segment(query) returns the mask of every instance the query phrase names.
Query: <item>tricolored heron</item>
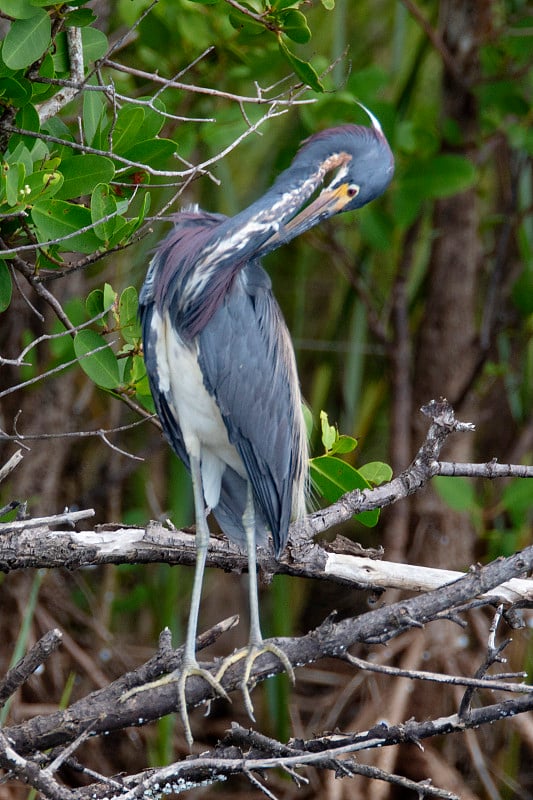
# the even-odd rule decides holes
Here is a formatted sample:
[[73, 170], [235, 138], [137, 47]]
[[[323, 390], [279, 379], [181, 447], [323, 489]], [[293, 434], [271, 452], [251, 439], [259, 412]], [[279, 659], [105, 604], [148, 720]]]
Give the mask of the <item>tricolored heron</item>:
[[[293, 678], [292, 665], [278, 646], [263, 643], [259, 619], [255, 547], [265, 545], [269, 531], [278, 557], [286, 545], [290, 520], [304, 515], [307, 474], [307, 448], [296, 363], [290, 336], [259, 258], [336, 213], [360, 208], [381, 194], [390, 183], [394, 168], [393, 156], [377, 120], [370, 114], [372, 127], [345, 125], [322, 131], [304, 142], [288, 169], [282, 172], [265, 195], [231, 219], [194, 209], [177, 214], [173, 230], [157, 248], [139, 298], [146, 368], [155, 404], [167, 441], [191, 473], [195, 505], [197, 558], [183, 662], [180, 669], [155, 684], [177, 681], [179, 709], [189, 746], [192, 740], [185, 699], [186, 680], [193, 675], [201, 675], [219, 695], [227, 696], [219, 681], [228, 665], [240, 658], [246, 658], [242, 686], [248, 711], [253, 718], [248, 682], [254, 660], [266, 650], [275, 654]], [[250, 633], [248, 648], [227, 659], [216, 677], [199, 666], [194, 653], [202, 583], [209, 537], [206, 515], [211, 510], [228, 538], [247, 549], [249, 572]], [[329, 176], [329, 183], [310, 201]]]

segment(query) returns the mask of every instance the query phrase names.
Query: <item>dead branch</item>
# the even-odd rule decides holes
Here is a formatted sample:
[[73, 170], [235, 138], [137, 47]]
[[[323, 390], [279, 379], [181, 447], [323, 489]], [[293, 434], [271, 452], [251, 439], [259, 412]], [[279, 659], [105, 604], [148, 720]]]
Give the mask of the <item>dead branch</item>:
[[[402, 785], [424, 797], [454, 798], [454, 794], [359, 764], [348, 758], [359, 751], [456, 732], [533, 710], [533, 689], [522, 682], [524, 674], [487, 674], [507, 643], [496, 644], [496, 635], [504, 610], [498, 610], [490, 633], [486, 660], [473, 677], [403, 670], [410, 679], [464, 686], [467, 690], [457, 714], [442, 719], [391, 726], [380, 725], [368, 731], [324, 735], [313, 741], [263, 746], [254, 732], [247, 747], [241, 730], [206, 755], [115, 780], [92, 774], [88, 789], [66, 790], [55, 777], [61, 764], [74, 762], [74, 751], [87, 738], [146, 724], [175, 711], [177, 696], [171, 683], [125, 697], [128, 692], [180, 667], [183, 649], [172, 649], [168, 630], [162, 633], [158, 652], [146, 663], [62, 710], [4, 728], [5, 738], [0, 741], [0, 763], [11, 776], [35, 786], [46, 798], [124, 797], [137, 798], [166, 785], [175, 791], [219, 781], [236, 772], [246, 775], [256, 788], [274, 797], [257, 778], [257, 772], [282, 767], [296, 776], [295, 770], [311, 765], [334, 771], [338, 777], [357, 774]], [[483, 567], [475, 566], [466, 574], [389, 563], [354, 553], [342, 543], [327, 551], [311, 537], [331, 522], [363, 510], [385, 506], [411, 494], [450, 466], [437, 460], [446, 438], [455, 431], [471, 431], [471, 425], [457, 422], [449, 405], [441, 400], [424, 408], [432, 421], [427, 437], [410, 467], [386, 485], [347, 495], [334, 506], [316, 513], [292, 526], [290, 545], [280, 562], [267, 550], [258, 559], [265, 572], [320, 577], [374, 590], [390, 585], [419, 592], [431, 586], [432, 590], [339, 622], [333, 616], [305, 636], [273, 640], [296, 668], [327, 657], [340, 658], [365, 671], [377, 666], [351, 656], [348, 649], [356, 644], [384, 644], [408, 631], [444, 618], [459, 622], [472, 605], [531, 604], [533, 582], [526, 578], [533, 567], [533, 545], [510, 557], [498, 559]], [[154, 523], [145, 528], [106, 526], [89, 531], [72, 531], [75, 522], [92, 515], [94, 511], [68, 512], [34, 520], [20, 520], [0, 526], [0, 570], [60, 566], [70, 568], [106, 563], [194, 563], [195, 545], [193, 535]], [[245, 556], [225, 541], [212, 536], [208, 564], [234, 570], [246, 570]], [[0, 697], [7, 697], [31, 675], [29, 665], [46, 657], [34, 648], [0, 686]], [[277, 658], [266, 652], [255, 662], [250, 679], [255, 685], [283, 668]], [[190, 708], [213, 700], [209, 686], [198, 677], [187, 682], [186, 702]], [[473, 691], [508, 693], [513, 697], [477, 709], [470, 704]], [[226, 671], [221, 682], [228, 694], [240, 686], [243, 663], [237, 662]], [[211, 643], [237, 622], [233, 617], [199, 637], [198, 650]], [[491, 465], [478, 465], [481, 476], [496, 477], [515, 473], [513, 464], [503, 470]], [[389, 666], [375, 669], [396, 678], [401, 672]], [[517, 626], [521, 622], [506, 612], [506, 623]], [[40, 754], [54, 747], [48, 763]], [[205, 666], [215, 672], [219, 666], [217, 661]], [[476, 474], [475, 465], [468, 465], [469, 474]], [[70, 525], [70, 530], [57, 530], [58, 525]]]

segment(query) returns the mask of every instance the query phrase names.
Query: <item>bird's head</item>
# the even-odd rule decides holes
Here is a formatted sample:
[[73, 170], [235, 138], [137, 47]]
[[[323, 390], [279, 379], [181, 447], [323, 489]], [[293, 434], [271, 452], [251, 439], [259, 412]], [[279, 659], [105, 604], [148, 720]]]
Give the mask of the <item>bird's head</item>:
[[373, 126], [345, 125], [328, 129], [312, 136], [303, 143], [288, 172], [293, 175], [301, 170], [302, 174], [322, 173], [322, 180], [326, 185], [315, 198], [291, 219], [285, 223], [283, 238], [291, 239], [331, 216], [362, 207], [383, 193], [391, 181], [394, 173], [394, 159], [388, 143], [376, 118], [368, 112]]

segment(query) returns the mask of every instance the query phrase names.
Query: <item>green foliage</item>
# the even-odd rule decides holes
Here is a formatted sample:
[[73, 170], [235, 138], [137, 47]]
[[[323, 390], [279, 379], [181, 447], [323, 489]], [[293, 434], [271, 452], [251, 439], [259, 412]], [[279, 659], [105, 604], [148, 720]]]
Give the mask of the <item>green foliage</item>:
[[120, 383], [120, 373], [117, 360], [113, 352], [102, 336], [92, 330], [82, 330], [77, 333], [74, 342], [74, 348], [81, 366], [88, 376], [100, 387], [106, 389], [115, 389]]
[[[322, 411], [320, 415], [322, 434], [322, 441], [326, 454], [310, 459], [310, 476], [313, 487], [330, 503], [336, 502], [343, 495], [351, 491], [369, 489], [391, 479], [392, 471], [388, 465], [378, 462], [374, 462], [357, 469], [345, 461], [334, 456], [352, 452], [357, 446], [357, 441], [352, 437], [339, 434], [335, 426], [330, 425], [326, 412]], [[354, 515], [359, 522], [368, 527], [374, 527], [379, 519], [379, 509]]]
[[124, 289], [119, 295], [107, 282], [102, 289], [95, 289], [88, 296], [85, 303], [88, 319], [100, 328], [101, 333], [89, 328], [84, 328], [77, 333], [74, 340], [74, 350], [84, 372], [96, 385], [105, 390], [135, 398], [142, 406], [153, 412], [153, 405], [142, 355], [141, 330], [138, 318], [138, 294], [136, 288], [131, 286]]
[[[36, 242], [36, 268], [54, 269], [63, 265], [63, 254], [75, 252], [85, 254], [93, 260], [101, 258], [108, 250], [127, 245], [141, 226], [150, 205], [150, 192], [139, 193], [139, 184], [152, 182], [158, 171], [165, 170], [177, 147], [176, 142], [158, 135], [164, 123], [165, 104], [158, 98], [151, 106], [129, 102], [116, 112], [100, 91], [85, 91], [80, 122], [88, 144], [76, 144], [74, 135], [58, 116], [40, 119], [43, 101], [50, 103], [59, 98], [63, 87], [49, 82], [70, 77], [70, 59], [65, 24], [79, 29], [86, 73], [93, 68], [95, 60], [102, 57], [109, 47], [106, 36], [91, 25], [95, 18], [92, 10], [81, 8], [84, 0], [73, 10], [56, 3], [16, 3], [0, 1], [0, 10], [15, 17], [4, 39], [0, 56], [0, 73], [3, 77], [0, 92], [0, 109], [19, 132], [10, 136], [0, 169], [0, 215], [9, 216], [9, 224], [4, 225], [5, 259], [15, 255], [18, 247]], [[6, 308], [10, 298], [4, 269], [1, 286], [2, 308]], [[94, 78], [88, 84], [95, 88]]]
[[4, 40], [2, 51], [2, 57], [5, 64], [9, 69], [18, 70], [28, 67], [36, 60], [42, 56], [51, 43], [51, 22], [50, 17], [44, 9], [34, 7], [31, 14], [15, 20], [12, 24]]
[[11, 301], [12, 289], [12, 284], [8, 266], [4, 260], [0, 260], [0, 312], [4, 311], [8, 308]]

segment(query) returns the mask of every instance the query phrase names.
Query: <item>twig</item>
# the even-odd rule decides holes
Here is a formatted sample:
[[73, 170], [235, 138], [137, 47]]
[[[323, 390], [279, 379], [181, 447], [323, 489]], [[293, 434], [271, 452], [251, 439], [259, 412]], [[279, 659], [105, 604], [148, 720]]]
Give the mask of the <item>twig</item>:
[[0, 683], [0, 705], [4, 705], [5, 701], [23, 684], [28, 680], [38, 667], [42, 665], [57, 649], [60, 645], [62, 641], [62, 634], [57, 628], [46, 633], [35, 643], [24, 657], [13, 667], [8, 672], [5, 677]]
[[[273, 640], [285, 653], [294, 666], [310, 663], [326, 656], [341, 657], [355, 642], [382, 643], [395, 638], [415, 625], [422, 626], [437, 618], [440, 613], [486, 591], [499, 583], [533, 567], [533, 545], [519, 554], [496, 561], [467, 575], [447, 587], [368, 612], [356, 618], [350, 618], [335, 622], [329, 619], [305, 636]], [[5, 730], [18, 752], [27, 752], [28, 748], [41, 750], [67, 743], [75, 739], [92, 719], [94, 735], [152, 721], [176, 709], [176, 688], [169, 684], [136, 694], [125, 702], [119, 702], [127, 690], [151, 681], [179, 667], [182, 656], [182, 648], [178, 651], [158, 652], [151, 660], [134, 672], [76, 702], [66, 710], [38, 717]], [[412, 740], [454, 730], [459, 730], [533, 709], [533, 693], [514, 695], [512, 699], [481, 709], [473, 709], [467, 720], [462, 720], [456, 715], [451, 720], [431, 720], [411, 730]], [[325, 738], [326, 748], [332, 748], [331, 757], [399, 740], [406, 741], [406, 730], [381, 729], [371, 734]], [[283, 669], [276, 657], [265, 652], [254, 664], [249, 681], [256, 683]], [[193, 677], [187, 683], [186, 701], [189, 708], [211, 699], [212, 690], [202, 679]], [[221, 681], [228, 693], [241, 686], [243, 666], [240, 662], [227, 670]], [[284, 765], [292, 767], [301, 762], [289, 759]], [[63, 555], [63, 566], [72, 566]], [[216, 663], [209, 667], [215, 671], [219, 668]], [[248, 763], [250, 769], [262, 768]]]
[[19, 449], [14, 453], [2, 467], [0, 467], [0, 483], [7, 478], [7, 477], [17, 466], [23, 458], [22, 451]]
[[484, 478], [492, 480], [498, 478], [533, 478], [533, 466], [517, 464], [499, 464], [495, 458], [491, 461], [483, 464], [475, 463], [440, 462], [437, 474], [441, 476], [452, 477], [457, 477]]
[[50, 516], [10, 522], [0, 524], [0, 534], [45, 526], [56, 525], [71, 525], [83, 519], [92, 518], [95, 514], [94, 509], [87, 509], [76, 511], [71, 511], [67, 509], [63, 513]]
[[280, 106], [288, 106], [313, 104], [316, 100], [312, 98], [299, 100], [291, 97], [284, 99], [283, 95], [287, 95], [290, 90], [286, 90], [281, 94], [272, 98], [267, 98], [260, 92], [255, 96], [238, 95], [228, 92], [203, 86], [184, 83], [167, 78], [106, 59], [104, 63], [111, 68], [157, 83], [164, 84], [166, 88], [171, 88], [194, 93], [221, 98], [239, 103], [250, 104], [268, 105], [274, 102]]
[[15, 749], [10, 745], [8, 737], [0, 729], [0, 766], [13, 773], [24, 782], [28, 783], [35, 788], [41, 791], [44, 797], [53, 800], [65, 800], [65, 792], [64, 788], [52, 778], [44, 773], [37, 764], [25, 759], [17, 753]]
[[[487, 650], [487, 654], [485, 660], [476, 671], [475, 675], [475, 679], [479, 679], [483, 678], [490, 667], [496, 662], [501, 662], [505, 660], [501, 658], [500, 653], [507, 647], [511, 640], [509, 639], [503, 641], [500, 645], [496, 645], [495, 637], [497, 629], [501, 621], [504, 609], [503, 605], [499, 605], [493, 618], [490, 629]], [[465, 692], [461, 702], [458, 714], [461, 719], [468, 717], [470, 710], [471, 701], [476, 687], [472, 683]]]
[[0, 398], [8, 395], [27, 387], [53, 375], [63, 371], [71, 366], [75, 364], [79, 364], [80, 361], [108, 348], [109, 344], [106, 343], [80, 356], [63, 363], [32, 378], [8, 388], [1, 392], [0, 393]]
[[44, 334], [33, 340], [24, 348], [16, 359], [6, 359], [0, 356], [0, 366], [4, 365], [21, 366], [27, 364], [24, 360], [25, 356], [33, 349], [44, 341], [50, 341], [58, 339], [79, 331], [88, 327], [108, 314], [110, 310], [109, 307], [92, 318], [76, 326], [71, 327], [67, 330], [54, 334]]
[[404, 669], [373, 663], [347, 653], [344, 658], [351, 665], [365, 671], [389, 675], [389, 676], [407, 678], [413, 680], [421, 680], [444, 684], [464, 686], [495, 691], [504, 691], [512, 693], [524, 694], [533, 693], [533, 686], [523, 684], [506, 682], [498, 680], [499, 676], [484, 679], [480, 677], [473, 678], [458, 676], [454, 676], [426, 671]]

